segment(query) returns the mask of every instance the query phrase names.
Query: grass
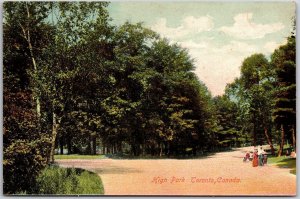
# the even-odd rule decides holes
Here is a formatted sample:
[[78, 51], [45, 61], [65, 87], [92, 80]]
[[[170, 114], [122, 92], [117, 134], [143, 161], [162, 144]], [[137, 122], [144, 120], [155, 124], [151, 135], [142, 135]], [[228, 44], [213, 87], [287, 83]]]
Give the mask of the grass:
[[[205, 152], [202, 154], [198, 154], [195, 156], [192, 154], [183, 154], [175, 156], [175, 155], [168, 156], [164, 154], [163, 156], [155, 155], [153, 156], [149, 154], [137, 156], [135, 156], [128, 154], [123, 153], [121, 154], [115, 154], [97, 155], [82, 155], [78, 154], [62, 155], [55, 155], [54, 158], [55, 160], [72, 159], [102, 159], [106, 158], [119, 159], [164, 159], [169, 158], [174, 159], [197, 159], [206, 157], [215, 153], [216, 152]], [[187, 150], [187, 152], [191, 152], [191, 150]]]
[[72, 154], [70, 155], [55, 155], [54, 158], [57, 159], [101, 159], [105, 158], [105, 155], [84, 155], [76, 154]]
[[188, 150], [186, 151], [191, 153], [182, 154], [178, 154], [178, 155], [173, 154], [169, 155], [170, 156], [164, 154], [161, 156], [157, 154], [156, 155], [146, 154], [144, 155], [140, 154], [139, 156], [135, 156], [131, 154], [127, 153], [117, 154], [110, 154], [104, 155], [107, 157], [113, 159], [150, 159], [148, 160], [155, 159], [200, 159], [207, 158], [212, 155], [216, 153], [217, 152], [204, 152], [203, 154], [199, 154], [193, 155], [191, 150]]
[[[291, 153], [291, 146], [287, 144], [285, 144], [283, 148], [284, 149], [283, 152], [284, 152], [288, 149]], [[274, 149], [277, 151], [279, 151], [280, 147], [280, 145], [278, 144], [274, 146]]]
[[268, 163], [270, 164], [274, 164], [281, 168], [289, 168], [291, 169], [290, 172], [291, 173], [295, 175], [296, 175], [296, 158], [291, 158], [284, 156], [280, 156], [282, 157], [269, 157], [268, 159]]
[[[275, 156], [273, 157], [269, 157], [268, 159], [268, 163], [270, 164], [274, 164], [281, 168], [287, 168], [291, 169], [290, 172], [291, 173], [295, 175], [296, 175], [296, 158], [293, 158], [287, 157], [284, 155], [287, 149], [290, 153], [292, 151], [292, 147], [291, 149], [290, 145], [285, 144], [284, 146], [283, 155], [279, 157]], [[276, 151], [278, 151], [280, 147], [279, 145], [278, 145], [274, 147]]]
[[61, 168], [57, 166], [48, 166], [40, 174], [37, 179], [36, 190], [36, 194], [57, 195], [100, 195], [104, 194], [104, 190], [102, 182], [100, 177], [96, 174], [92, 172], [81, 169], [73, 168]]

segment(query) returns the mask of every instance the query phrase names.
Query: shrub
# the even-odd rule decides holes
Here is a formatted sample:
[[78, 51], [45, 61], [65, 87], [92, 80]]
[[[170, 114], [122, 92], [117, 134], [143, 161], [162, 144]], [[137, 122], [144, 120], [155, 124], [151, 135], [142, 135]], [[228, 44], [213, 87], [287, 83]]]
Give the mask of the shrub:
[[30, 142], [30, 143], [18, 140], [17, 140], [4, 148], [3, 169], [3, 176], [4, 182], [3, 184], [4, 194], [16, 194], [20, 192], [26, 192], [30, 193], [32, 191], [31, 189], [35, 183], [35, 179], [39, 173], [41, 169], [45, 167], [46, 161], [43, 156], [39, 152], [38, 147], [38, 143]]
[[37, 179], [36, 194], [55, 194], [62, 195], [93, 194], [103, 194], [103, 186], [101, 180], [97, 174], [84, 170], [80, 169], [70, 168], [61, 168], [57, 166], [49, 166], [43, 170]]
[[[35, 183], [35, 180], [40, 171], [46, 166], [47, 160], [47, 148], [49, 148], [49, 140], [47, 135], [39, 130], [33, 104], [30, 100], [32, 98], [32, 94], [28, 91], [21, 91], [13, 92], [6, 87], [4, 88], [3, 121], [3, 194], [30, 193], [32, 188]], [[5, 86], [9, 85], [7, 82]]]

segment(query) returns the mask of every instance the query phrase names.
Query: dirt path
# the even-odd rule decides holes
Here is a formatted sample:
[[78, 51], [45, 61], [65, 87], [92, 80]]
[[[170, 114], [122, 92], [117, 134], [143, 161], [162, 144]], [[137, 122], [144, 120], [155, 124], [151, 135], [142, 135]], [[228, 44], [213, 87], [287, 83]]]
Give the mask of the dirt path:
[[274, 166], [267, 165], [263, 167], [253, 168], [251, 163], [243, 163], [242, 160], [246, 148], [241, 148], [234, 151], [218, 153], [203, 159], [191, 159], [187, 160], [169, 159], [145, 160], [116, 160], [112, 159], [92, 160], [60, 160], [56, 161], [62, 166], [67, 167], [77, 167], [91, 170], [97, 173], [101, 176], [103, 182], [106, 195], [240, 195], [271, 195], [275, 196], [282, 195], [296, 195], [296, 176], [292, 174], [286, 169], [281, 169]]

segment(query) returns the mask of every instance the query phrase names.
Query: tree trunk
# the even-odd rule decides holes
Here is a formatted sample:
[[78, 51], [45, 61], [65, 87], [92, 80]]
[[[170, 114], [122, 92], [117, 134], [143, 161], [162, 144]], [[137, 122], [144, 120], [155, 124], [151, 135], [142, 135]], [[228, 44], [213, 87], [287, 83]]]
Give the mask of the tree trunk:
[[167, 146], [167, 155], [169, 158], [170, 152], [170, 143], [168, 141]]
[[254, 122], [253, 136], [253, 146], [257, 146], [257, 140], [256, 127], [255, 123]]
[[272, 141], [268, 133], [268, 129], [266, 128], [264, 128], [264, 130], [267, 141], [270, 146], [272, 155], [276, 154], [275, 153], [274, 147], [273, 146]]
[[89, 140], [88, 138], [86, 152], [85, 153], [89, 155], [92, 155], [92, 139], [90, 134], [89, 136]]
[[96, 155], [97, 151], [96, 137], [93, 137], [92, 144], [93, 149], [92, 147], [93, 152], [93, 155]]
[[252, 142], [253, 146], [257, 146], [257, 125], [256, 116], [256, 112], [253, 112], [253, 116], [251, 120], [253, 124], [253, 144]]
[[68, 154], [71, 154], [72, 153], [72, 149], [71, 140], [70, 138], [66, 140], [68, 141], [67, 142]]
[[117, 154], [118, 152], [118, 146], [117, 148], [118, 144], [119, 143], [115, 143], [114, 146], [114, 153]]
[[64, 154], [63, 151], [64, 151], [63, 146], [64, 148], [63, 136], [61, 136], [60, 139], [59, 144], [60, 142], [60, 154], [63, 155]]
[[292, 142], [294, 151], [296, 152], [296, 137], [295, 128], [293, 125], [292, 130]]
[[92, 155], [96, 155], [97, 143], [96, 145], [97, 139], [96, 135], [92, 135], [91, 139], [92, 137], [91, 142], [92, 140], [92, 150], [91, 148]]
[[282, 155], [284, 146], [284, 141], [285, 133], [283, 125], [281, 125], [281, 139], [280, 148], [278, 153], [278, 157], [280, 157]]
[[163, 148], [162, 144], [160, 144], [160, 156], [159, 154], [160, 158], [162, 156]]
[[[36, 75], [37, 73], [37, 66], [33, 50], [33, 47], [31, 41], [30, 26], [28, 22], [27, 24], [27, 32], [25, 27], [20, 24], [19, 24], [22, 30], [24, 39], [27, 41], [28, 46], [32, 63], [33, 64], [34, 72]], [[37, 115], [39, 122], [38, 124], [40, 125], [41, 112], [40, 103], [40, 97], [38, 92], [36, 91], [35, 90], [36, 97], [35, 95], [36, 105], [36, 109]], [[30, 13], [29, 8], [27, 2], [26, 3], [26, 8], [28, 21], [29, 21], [30, 17]], [[36, 87], [35, 89], [37, 89]]]
[[51, 144], [50, 159], [50, 163], [54, 163], [54, 159], [55, 147], [55, 143], [57, 135], [57, 131], [59, 126], [59, 121], [57, 121], [57, 117], [55, 113], [53, 111], [52, 116], [52, 135]]
[[[38, 121], [39, 126], [40, 124], [41, 112], [40, 97], [38, 91], [35, 91], [36, 108], [36, 110], [39, 123]], [[34, 68], [34, 73], [37, 74], [37, 66], [33, 53], [32, 46], [29, 40], [29, 48], [31, 56], [32, 61]], [[30, 36], [29, 39], [30, 41]]]
[[142, 156], [145, 156], [145, 142], [143, 142], [142, 147]]
[[122, 153], [122, 140], [119, 144], [118, 148], [118, 152], [121, 153]]

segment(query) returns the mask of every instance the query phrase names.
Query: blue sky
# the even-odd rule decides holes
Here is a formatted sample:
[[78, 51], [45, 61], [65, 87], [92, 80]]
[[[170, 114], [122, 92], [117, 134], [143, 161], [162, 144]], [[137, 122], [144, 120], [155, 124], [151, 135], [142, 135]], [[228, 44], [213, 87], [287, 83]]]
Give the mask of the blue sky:
[[268, 57], [280, 45], [284, 44], [292, 29], [292, 18], [295, 14], [295, 3], [291, 2], [203, 2], [196, 2], [112, 2], [108, 9], [114, 24], [120, 25], [127, 21], [132, 23], [143, 22], [145, 26], [161, 34], [161, 36], [168, 38], [171, 43], [177, 43], [183, 47], [188, 49], [190, 56], [194, 58], [196, 67], [195, 72], [200, 80], [204, 82], [214, 96], [223, 94], [226, 84], [231, 82], [240, 75], [240, 67], [243, 60], [254, 53], [263, 53]]

